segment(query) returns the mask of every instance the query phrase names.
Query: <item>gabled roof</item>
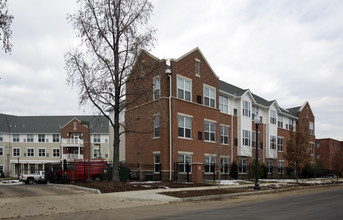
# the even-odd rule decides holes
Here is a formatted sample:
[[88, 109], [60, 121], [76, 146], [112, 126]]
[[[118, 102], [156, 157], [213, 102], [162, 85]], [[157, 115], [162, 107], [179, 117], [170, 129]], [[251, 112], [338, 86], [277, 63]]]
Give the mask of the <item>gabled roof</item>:
[[295, 107], [287, 109], [288, 112], [292, 115], [296, 117], [298, 117], [298, 113], [301, 107], [302, 106], [297, 106], [299, 107]]
[[60, 129], [69, 122], [75, 118], [80, 121], [89, 121], [91, 133], [96, 133], [105, 134], [109, 133], [109, 123], [107, 118], [103, 116], [80, 116], [76, 115], [72, 116], [17, 116], [2, 114], [0, 114], [0, 132], [13, 133], [25, 133], [29, 134], [34, 133], [51, 133], [60, 133]]

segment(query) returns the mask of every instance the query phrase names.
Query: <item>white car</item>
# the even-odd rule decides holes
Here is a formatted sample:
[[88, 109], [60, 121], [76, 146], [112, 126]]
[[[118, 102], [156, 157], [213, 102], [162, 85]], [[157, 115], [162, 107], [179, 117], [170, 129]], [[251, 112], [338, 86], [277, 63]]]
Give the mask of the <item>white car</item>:
[[33, 184], [34, 182], [39, 183], [46, 183], [45, 176], [45, 171], [39, 171], [39, 172], [32, 174], [22, 174], [19, 176], [19, 180], [26, 183], [27, 184]]

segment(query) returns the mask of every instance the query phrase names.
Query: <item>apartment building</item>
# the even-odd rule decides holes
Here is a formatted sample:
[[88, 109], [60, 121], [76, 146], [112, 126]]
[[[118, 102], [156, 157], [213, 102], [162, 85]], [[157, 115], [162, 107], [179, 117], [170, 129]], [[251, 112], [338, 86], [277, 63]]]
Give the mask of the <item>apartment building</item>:
[[107, 119], [102, 116], [17, 116], [4, 114], [0, 114], [0, 171], [2, 171], [7, 175], [16, 176], [20, 173], [33, 173], [39, 170], [44, 170], [44, 163], [57, 162], [63, 160], [72, 161], [76, 159], [101, 158], [108, 160], [112, 158], [109, 146], [109, 124]]
[[[125, 121], [126, 129], [135, 131], [126, 134], [126, 162], [133, 171], [137, 169], [136, 163], [144, 164], [141, 170], [159, 175], [161, 170], [162, 179], [173, 179], [176, 173], [179, 178], [184, 178], [187, 172], [193, 182], [199, 182], [203, 179], [210, 178], [217, 172], [225, 173], [227, 168], [235, 160], [239, 165], [239, 173], [241, 178], [247, 178], [249, 165], [255, 157], [256, 145], [255, 141], [256, 135], [255, 125], [253, 121], [256, 114], [262, 119], [258, 132], [259, 140], [259, 160], [267, 166], [269, 175], [276, 176], [285, 172], [284, 167], [288, 166], [288, 162], [284, 158], [283, 154], [286, 150], [290, 131], [295, 131], [298, 122], [309, 129], [311, 142], [309, 150], [315, 162], [315, 151], [314, 147], [315, 139], [315, 122], [313, 113], [308, 102], [290, 109], [283, 109], [275, 100], [269, 101], [255, 94], [248, 89], [243, 89], [220, 80], [209, 64], [200, 50], [196, 48], [177, 59], [171, 59], [170, 63], [163, 59], [158, 58], [146, 52], [142, 53], [127, 81], [127, 89]], [[140, 94], [136, 91], [143, 91], [143, 88], [152, 88], [148, 93]]]
[[323, 162], [325, 169], [330, 170], [332, 170], [331, 163], [332, 160], [335, 154], [342, 150], [343, 150], [343, 141], [339, 141], [331, 138], [325, 138], [321, 139], [316, 139], [316, 160], [319, 161]]

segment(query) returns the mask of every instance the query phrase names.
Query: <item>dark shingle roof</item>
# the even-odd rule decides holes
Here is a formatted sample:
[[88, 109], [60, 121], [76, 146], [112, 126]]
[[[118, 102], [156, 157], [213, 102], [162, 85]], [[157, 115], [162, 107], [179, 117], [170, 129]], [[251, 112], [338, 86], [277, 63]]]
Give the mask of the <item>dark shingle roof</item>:
[[290, 114], [294, 116], [298, 117], [298, 111], [300, 110], [301, 106], [297, 106], [299, 107], [295, 107], [287, 109], [287, 110], [289, 113]]
[[10, 115], [0, 114], [0, 132], [23, 133], [60, 133], [60, 129], [74, 118], [78, 119], [80, 121], [89, 121], [91, 130], [91, 133], [109, 133], [109, 123], [107, 118], [103, 116], [80, 116], [76, 115], [72, 116], [16, 116]]

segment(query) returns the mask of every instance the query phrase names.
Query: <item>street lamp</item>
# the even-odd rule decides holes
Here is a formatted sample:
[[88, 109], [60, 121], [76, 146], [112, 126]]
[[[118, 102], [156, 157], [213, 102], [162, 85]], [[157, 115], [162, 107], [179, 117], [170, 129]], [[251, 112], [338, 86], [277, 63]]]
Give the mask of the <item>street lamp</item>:
[[88, 130], [88, 177], [87, 181], [88, 181], [92, 180], [90, 178], [90, 154], [91, 156], [90, 150], [91, 146], [90, 145], [90, 130], [89, 121], [85, 121], [83, 119], [80, 123], [87, 126]]
[[258, 159], [258, 127], [261, 122], [261, 120], [259, 116], [257, 114], [254, 119], [254, 122], [256, 126], [256, 158], [255, 163], [256, 163], [255, 165], [256, 171], [255, 175], [256, 177], [254, 189], [256, 190], [260, 190], [259, 181], [259, 176]]

